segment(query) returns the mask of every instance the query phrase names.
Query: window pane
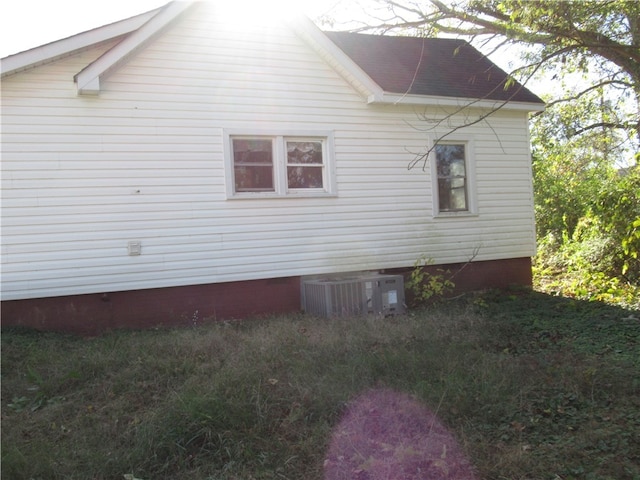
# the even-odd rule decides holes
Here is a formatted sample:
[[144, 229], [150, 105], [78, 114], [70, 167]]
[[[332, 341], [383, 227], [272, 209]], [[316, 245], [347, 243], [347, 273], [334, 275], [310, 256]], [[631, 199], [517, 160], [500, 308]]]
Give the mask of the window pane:
[[235, 188], [236, 192], [269, 191], [274, 191], [273, 180], [273, 172], [271, 166], [242, 166], [234, 168], [235, 180]]
[[315, 188], [323, 188], [323, 145], [321, 141], [287, 141], [287, 170], [288, 188], [292, 189]]
[[287, 141], [287, 162], [290, 164], [323, 164], [322, 149], [322, 142], [307, 142]]
[[249, 192], [274, 191], [273, 158], [272, 139], [233, 139], [233, 152], [234, 166], [235, 188], [235, 192]]
[[273, 150], [272, 145], [272, 140], [268, 139], [234, 139], [233, 142], [234, 162], [236, 165], [241, 164], [263, 164], [265, 163], [272, 164], [272, 154]]
[[454, 211], [467, 210], [466, 193], [466, 183], [464, 179], [444, 179], [442, 178], [438, 180], [439, 198], [439, 211]]
[[437, 145], [436, 148], [437, 172], [439, 177], [444, 176], [465, 176], [465, 156], [464, 145]]
[[288, 183], [288, 187], [292, 189], [297, 188], [323, 188], [323, 172], [321, 167], [314, 166], [308, 167], [297, 166], [293, 167], [289, 166], [287, 169]]

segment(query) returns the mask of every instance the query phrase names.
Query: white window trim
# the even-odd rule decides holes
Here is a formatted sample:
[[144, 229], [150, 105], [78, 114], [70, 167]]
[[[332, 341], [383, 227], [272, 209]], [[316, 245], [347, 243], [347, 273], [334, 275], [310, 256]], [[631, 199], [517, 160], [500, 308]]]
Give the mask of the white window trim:
[[[430, 158], [432, 190], [433, 218], [440, 218], [473, 217], [478, 215], [476, 165], [475, 142], [473, 136], [448, 136], [444, 139], [436, 142], [435, 139], [431, 139], [430, 144], [431, 151]], [[436, 152], [434, 147], [436, 143], [439, 144], [465, 144], [465, 167], [467, 186], [467, 197], [468, 209], [464, 211], [447, 211], [441, 212], [439, 204], [439, 191]]]
[[[240, 130], [228, 130], [223, 130], [225, 173], [225, 183], [227, 199], [287, 198], [298, 197], [324, 197], [337, 195], [335, 166], [334, 143], [334, 137], [333, 132], [323, 131], [300, 131], [292, 130], [280, 131], [244, 129]], [[232, 140], [237, 137], [273, 139], [274, 143], [274, 192], [235, 192], [235, 186], [233, 152]], [[321, 141], [323, 145], [323, 189], [288, 189], [287, 178], [287, 163], [286, 140], [301, 141]]]

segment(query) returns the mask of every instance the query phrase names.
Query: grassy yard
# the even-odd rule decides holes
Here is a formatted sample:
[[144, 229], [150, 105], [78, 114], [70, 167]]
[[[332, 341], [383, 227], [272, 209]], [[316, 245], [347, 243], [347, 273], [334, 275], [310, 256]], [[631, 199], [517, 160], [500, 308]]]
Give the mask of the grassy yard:
[[[472, 296], [393, 318], [319, 319], [301, 315], [200, 326], [178, 330], [116, 332], [92, 339], [24, 331], [2, 332], [2, 478], [11, 479], [295, 479], [321, 479], [332, 434], [352, 399], [376, 387], [409, 395], [434, 412], [451, 433], [483, 479], [640, 479], [640, 312], [526, 291]], [[353, 478], [368, 478], [365, 464]]]

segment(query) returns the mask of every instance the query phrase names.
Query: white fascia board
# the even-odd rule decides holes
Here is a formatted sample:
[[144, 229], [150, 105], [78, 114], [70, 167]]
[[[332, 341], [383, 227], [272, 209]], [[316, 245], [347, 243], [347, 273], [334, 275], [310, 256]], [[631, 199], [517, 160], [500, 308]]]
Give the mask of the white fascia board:
[[15, 54], [5, 57], [0, 61], [2, 77], [39, 65], [50, 62], [96, 44], [127, 34], [138, 29], [152, 18], [157, 13], [157, 9], [139, 15], [91, 30], [63, 39]]
[[384, 92], [382, 88], [363, 70], [347, 55], [338, 47], [310, 20], [304, 16], [300, 15], [288, 20], [288, 23], [299, 37], [304, 41], [323, 59], [355, 89], [366, 98], [373, 98], [377, 101], [381, 101]]
[[74, 77], [77, 84], [78, 93], [82, 95], [97, 95], [100, 91], [100, 81], [106, 74], [116, 68], [130, 56], [143, 46], [160, 31], [191, 6], [195, 2], [189, 1], [174, 1], [164, 7], [138, 29], [134, 31], [127, 37], [85, 68]]
[[465, 108], [480, 108], [513, 110], [517, 110], [533, 112], [545, 110], [545, 105], [538, 103], [518, 102], [482, 99], [434, 96], [408, 94], [406, 95], [394, 93], [384, 92], [378, 96], [370, 95], [367, 100], [369, 104], [374, 105], [378, 104], [383, 105], [414, 105], [435, 106]]

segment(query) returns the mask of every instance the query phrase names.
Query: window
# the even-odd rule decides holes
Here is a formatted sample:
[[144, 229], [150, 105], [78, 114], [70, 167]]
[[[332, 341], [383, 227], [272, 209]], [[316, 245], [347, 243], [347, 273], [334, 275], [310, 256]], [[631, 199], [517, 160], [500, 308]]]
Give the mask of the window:
[[242, 198], [327, 195], [335, 193], [335, 183], [333, 179], [332, 148], [331, 135], [249, 135], [226, 133], [228, 149], [227, 156], [227, 185], [230, 198]]
[[439, 215], [474, 213], [473, 188], [469, 158], [470, 142], [439, 142], [434, 148], [435, 160], [435, 167], [432, 171], [435, 178], [434, 186], [437, 192], [437, 206], [436, 210]]

